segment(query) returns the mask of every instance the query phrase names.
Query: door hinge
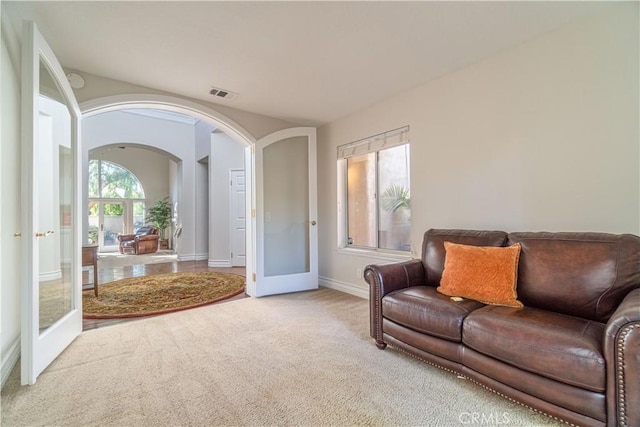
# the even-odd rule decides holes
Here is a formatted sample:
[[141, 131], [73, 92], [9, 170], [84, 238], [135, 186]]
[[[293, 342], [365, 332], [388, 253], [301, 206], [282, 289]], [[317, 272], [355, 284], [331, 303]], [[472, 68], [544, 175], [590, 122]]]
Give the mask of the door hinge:
[[253, 281], [256, 282], [256, 274], [254, 273], [253, 272], [252, 277]]
[[233, 252], [231, 252], [231, 257], [233, 260]]
[[254, 209], [253, 208], [251, 212], [252, 218], [255, 218], [256, 216], [256, 210]]
[[234, 181], [230, 180], [230, 186], [233, 186], [233, 182]]

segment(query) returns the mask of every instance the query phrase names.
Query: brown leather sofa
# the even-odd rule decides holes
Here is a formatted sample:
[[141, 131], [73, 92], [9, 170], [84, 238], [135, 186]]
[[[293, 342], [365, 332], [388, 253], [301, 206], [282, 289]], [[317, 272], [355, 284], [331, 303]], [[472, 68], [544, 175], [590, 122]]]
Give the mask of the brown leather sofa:
[[138, 229], [135, 234], [125, 234], [117, 236], [119, 243], [119, 250], [121, 254], [133, 254], [137, 255], [150, 253], [154, 253], [158, 250], [159, 244], [159, 233], [157, 227], [153, 226], [145, 226]]
[[[511, 400], [569, 424], [584, 426], [640, 426], [640, 237], [631, 234], [525, 232], [509, 233], [497, 231], [445, 230], [432, 229], [425, 232], [421, 259], [392, 264], [367, 266], [364, 277], [370, 286], [370, 332], [380, 350], [389, 345], [426, 362], [456, 373]], [[475, 246], [508, 246], [521, 243], [516, 292], [524, 308], [489, 305], [466, 299], [457, 302], [436, 291], [442, 276], [445, 260], [444, 241]]]

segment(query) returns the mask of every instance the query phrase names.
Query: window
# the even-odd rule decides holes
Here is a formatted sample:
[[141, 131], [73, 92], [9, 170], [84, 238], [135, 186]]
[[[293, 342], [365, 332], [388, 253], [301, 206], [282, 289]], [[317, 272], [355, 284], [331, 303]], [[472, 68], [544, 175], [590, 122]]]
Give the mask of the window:
[[116, 198], [139, 199], [144, 199], [144, 192], [141, 184], [135, 175], [125, 168], [115, 163], [99, 160], [90, 160], [88, 165], [89, 175], [89, 198]]
[[134, 233], [145, 224], [145, 195], [142, 185], [136, 176], [124, 167], [115, 163], [99, 160], [90, 160], [88, 164], [88, 217], [88, 231], [87, 242], [92, 243], [98, 243], [101, 251], [116, 250], [118, 246], [117, 235]]
[[408, 127], [406, 127], [338, 147], [339, 184], [342, 188], [341, 197], [343, 206], [340, 218], [343, 224], [339, 227], [343, 235], [339, 237], [343, 247], [357, 247], [367, 249], [378, 249], [409, 252], [411, 248], [410, 237], [410, 183], [409, 179], [410, 147], [408, 136]]

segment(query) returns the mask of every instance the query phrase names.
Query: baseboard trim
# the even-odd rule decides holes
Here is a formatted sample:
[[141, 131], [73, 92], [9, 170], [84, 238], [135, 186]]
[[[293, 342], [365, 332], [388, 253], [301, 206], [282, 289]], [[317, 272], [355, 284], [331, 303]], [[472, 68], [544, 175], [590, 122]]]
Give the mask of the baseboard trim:
[[203, 253], [201, 254], [196, 254], [195, 256], [195, 260], [198, 261], [208, 260], [208, 253]]
[[196, 259], [196, 255], [192, 254], [184, 255], [178, 254], [177, 259], [179, 261], [195, 261]]
[[231, 260], [208, 260], [208, 265], [209, 267], [218, 268], [228, 268], [232, 267], [232, 265]]
[[0, 384], [0, 388], [4, 387], [5, 384], [18, 361], [20, 356], [21, 343], [20, 342], [20, 336], [9, 346], [9, 349], [3, 355], [1, 362]]
[[61, 270], [56, 270], [48, 272], [44, 272], [39, 274], [39, 280], [42, 281], [49, 281], [58, 280], [58, 279], [62, 278], [62, 270], [60, 269]]
[[323, 276], [319, 276], [319, 285], [328, 288], [332, 289], [346, 293], [369, 300], [369, 292], [368, 288], [364, 288], [350, 283], [343, 282]]

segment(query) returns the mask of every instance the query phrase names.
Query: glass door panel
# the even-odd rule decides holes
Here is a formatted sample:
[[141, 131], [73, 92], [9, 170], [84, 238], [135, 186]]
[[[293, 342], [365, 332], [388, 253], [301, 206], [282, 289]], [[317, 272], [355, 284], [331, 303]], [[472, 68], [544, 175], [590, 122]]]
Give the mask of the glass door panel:
[[[39, 331], [43, 331], [72, 310], [72, 281], [71, 276], [72, 246], [72, 225], [73, 164], [69, 145], [68, 132], [55, 132], [60, 129], [70, 130], [70, 115], [65, 105], [52, 98], [41, 96], [40, 103], [38, 152], [36, 170], [38, 189], [38, 214], [39, 230], [46, 230], [38, 232], [39, 244], [38, 278], [39, 282]], [[45, 82], [51, 79], [47, 69], [41, 66], [40, 74]]]
[[132, 209], [133, 215], [133, 233], [137, 232], [137, 230], [145, 225], [145, 203], [142, 201], [135, 201], [131, 204], [133, 205]]
[[309, 272], [310, 265], [309, 254], [309, 229], [308, 148], [305, 136], [281, 140], [268, 146], [263, 151], [263, 174], [270, 178], [264, 182], [264, 244], [265, 276], [275, 276]]
[[124, 204], [117, 202], [111, 202], [109, 203], [101, 203], [101, 211], [102, 215], [100, 225], [99, 239], [101, 243], [100, 250], [104, 252], [117, 251], [119, 246], [119, 243], [117, 237], [120, 234], [124, 234], [125, 223], [124, 208]]

